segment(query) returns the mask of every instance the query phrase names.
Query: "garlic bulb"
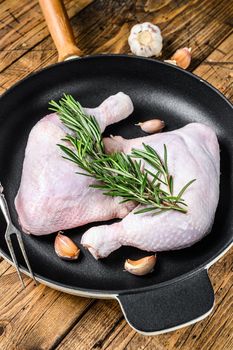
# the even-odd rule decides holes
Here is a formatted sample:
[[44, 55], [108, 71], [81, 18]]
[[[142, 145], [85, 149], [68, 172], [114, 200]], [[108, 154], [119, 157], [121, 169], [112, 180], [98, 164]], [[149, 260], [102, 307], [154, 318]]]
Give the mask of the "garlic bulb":
[[144, 121], [146, 122], [141, 122], [137, 124], [134, 124], [140, 126], [142, 130], [148, 133], [152, 133], [151, 134], [161, 131], [165, 126], [165, 125], [164, 121], [157, 119], [151, 119], [153, 120]]
[[162, 46], [162, 39], [161, 32], [158, 26], [148, 22], [144, 22], [146, 23], [138, 24], [132, 27], [128, 40], [129, 45], [131, 50], [135, 55], [147, 57], [158, 56], [161, 54]]
[[153, 256], [148, 256], [138, 260], [133, 260], [127, 259], [124, 266], [125, 270], [132, 274], [140, 276], [145, 275], [151, 272], [152, 272], [156, 262], [156, 255], [151, 255]]
[[54, 247], [55, 249], [56, 254], [61, 258], [65, 260], [74, 260], [78, 259], [80, 252], [80, 250], [74, 242], [68, 237], [64, 235], [62, 231], [59, 231], [55, 239]]

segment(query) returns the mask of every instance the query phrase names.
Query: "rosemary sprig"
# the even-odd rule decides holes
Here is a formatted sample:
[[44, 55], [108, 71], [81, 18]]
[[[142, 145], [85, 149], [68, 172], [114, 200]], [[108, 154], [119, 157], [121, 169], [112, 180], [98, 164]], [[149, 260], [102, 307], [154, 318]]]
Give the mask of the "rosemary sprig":
[[[50, 102], [50, 110], [56, 111], [64, 125], [73, 131], [74, 135], [67, 134], [63, 141], [67, 141], [67, 146], [63, 144], [59, 144], [59, 146], [65, 154], [64, 158], [73, 162], [79, 166], [84, 172], [76, 172], [80, 174], [94, 178], [99, 182], [89, 186], [102, 190], [104, 195], [115, 197], [122, 197], [121, 203], [133, 201], [147, 206], [135, 212], [137, 214], [152, 211], [159, 214], [161, 211], [174, 210], [187, 213], [187, 206], [182, 197], [186, 190], [195, 180], [190, 181], [182, 188], [176, 197], [173, 193], [173, 177], [169, 174], [167, 160], [167, 148], [164, 144], [164, 153], [163, 160], [153, 148], [143, 143], [143, 150], [133, 149], [131, 156], [120, 152], [112, 154], [106, 154], [105, 151], [100, 128], [95, 118], [86, 114], [79, 103], [70, 95], [65, 95], [58, 103], [54, 101]], [[153, 168], [155, 173], [142, 166], [142, 160]]]

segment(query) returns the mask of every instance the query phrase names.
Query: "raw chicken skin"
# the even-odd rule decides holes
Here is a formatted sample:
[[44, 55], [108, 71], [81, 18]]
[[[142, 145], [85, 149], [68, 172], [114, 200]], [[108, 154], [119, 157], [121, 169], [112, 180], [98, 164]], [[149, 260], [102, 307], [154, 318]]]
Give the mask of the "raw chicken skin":
[[[19, 190], [15, 200], [15, 205], [20, 223], [24, 232], [38, 235], [42, 235], [83, 225], [90, 222], [108, 220], [114, 218], [122, 218], [136, 205], [131, 203], [119, 205], [119, 198], [115, 199], [105, 196], [98, 190], [90, 188], [89, 185], [95, 181], [88, 177], [76, 174], [77, 166], [71, 162], [62, 158], [63, 153], [57, 145], [65, 135], [69, 131], [60, 121], [56, 114], [50, 114], [39, 121], [33, 128], [30, 133], [25, 153], [21, 182]], [[121, 92], [106, 99], [98, 108], [92, 109], [85, 109], [87, 113], [95, 116], [103, 132], [107, 125], [117, 122], [129, 116], [133, 111], [133, 105], [131, 99], [125, 94]]]
[[[167, 147], [168, 157], [168, 166], [170, 174], [174, 176], [174, 194], [177, 195], [183, 186], [192, 179], [197, 179], [186, 191], [182, 197], [188, 206], [188, 213], [186, 214], [176, 211], [166, 211], [154, 216], [151, 212], [135, 215], [132, 211], [120, 222], [110, 225], [106, 225], [93, 227], [84, 233], [81, 243], [87, 248], [96, 259], [106, 257], [112, 252], [123, 245], [133, 246], [148, 251], [160, 251], [178, 249], [190, 246], [205, 236], [210, 230], [212, 226], [219, 197], [220, 162], [219, 151], [219, 147], [216, 135], [209, 127], [202, 124], [192, 123], [178, 130], [130, 140], [126, 140], [118, 136], [112, 139], [106, 139], [105, 144], [109, 151], [117, 149], [129, 154], [132, 148], [142, 148], [142, 142], [152, 146], [160, 155], [163, 160], [163, 148], [165, 143]], [[148, 169], [153, 170], [148, 165]], [[140, 205], [134, 210], [138, 210]]]

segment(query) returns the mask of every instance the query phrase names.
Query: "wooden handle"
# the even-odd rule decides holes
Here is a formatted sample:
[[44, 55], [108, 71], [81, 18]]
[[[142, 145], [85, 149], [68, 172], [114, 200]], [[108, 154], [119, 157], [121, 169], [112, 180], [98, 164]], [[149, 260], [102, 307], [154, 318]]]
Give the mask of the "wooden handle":
[[74, 37], [72, 29], [69, 22], [68, 16], [63, 3], [62, 0], [39, 0], [40, 5], [43, 13], [51, 35], [57, 49], [58, 53], [58, 62], [63, 61], [74, 56], [80, 56], [81, 52], [76, 46]]

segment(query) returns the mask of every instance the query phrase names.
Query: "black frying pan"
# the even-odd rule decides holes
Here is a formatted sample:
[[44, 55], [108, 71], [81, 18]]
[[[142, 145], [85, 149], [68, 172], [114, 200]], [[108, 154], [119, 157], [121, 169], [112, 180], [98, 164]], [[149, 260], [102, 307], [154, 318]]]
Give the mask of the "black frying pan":
[[[53, 247], [54, 236], [40, 237], [23, 235], [24, 240], [29, 259], [38, 281], [57, 289], [73, 294], [93, 297], [116, 298], [119, 302], [129, 324], [138, 331], [148, 334], [170, 330], [201, 319], [211, 311], [214, 303], [214, 294], [208, 275], [208, 268], [232, 245], [233, 219], [232, 187], [233, 183], [232, 173], [233, 157], [233, 106], [214, 88], [194, 75], [176, 67], [151, 59], [146, 59], [121, 55], [104, 55], [72, 60], [57, 64], [31, 75], [8, 90], [0, 99], [0, 178], [4, 187], [14, 224], [18, 225], [16, 212], [14, 206], [14, 200], [20, 181], [25, 148], [29, 132], [35, 123], [48, 112], [48, 100], [59, 99], [64, 92], [71, 94], [85, 106], [95, 107], [111, 94], [122, 91], [131, 96], [136, 110], [131, 117], [107, 129], [106, 134], [115, 134], [130, 138], [144, 135], [134, 123], [156, 117], [161, 117], [166, 123], [168, 130], [172, 130], [194, 121], [210, 125], [218, 135], [221, 151], [221, 184], [220, 199], [212, 232], [198, 243], [189, 248], [176, 251], [159, 253], [154, 273], [143, 277], [136, 277], [123, 271], [123, 265], [126, 258], [130, 257], [136, 259], [146, 254], [134, 248], [124, 247], [113, 253], [107, 258], [97, 262], [82, 248], [82, 257], [78, 263], [70, 263], [62, 261], [55, 255]], [[82, 235], [91, 225], [70, 230], [69, 234], [78, 244]], [[10, 262], [10, 256], [4, 239], [0, 239], [0, 254]], [[18, 249], [17, 255], [23, 271], [28, 272]], [[66, 57], [78, 53], [76, 49], [67, 53]], [[5, 224], [1, 215], [0, 224], [3, 232]], [[48, 5], [58, 2], [45, 0]], [[42, 6], [46, 2], [41, 0]], [[61, 50], [60, 57], [64, 57]]]

